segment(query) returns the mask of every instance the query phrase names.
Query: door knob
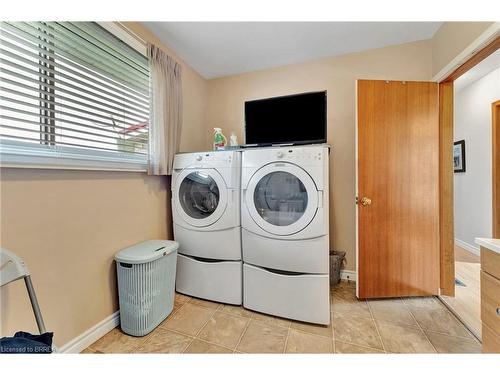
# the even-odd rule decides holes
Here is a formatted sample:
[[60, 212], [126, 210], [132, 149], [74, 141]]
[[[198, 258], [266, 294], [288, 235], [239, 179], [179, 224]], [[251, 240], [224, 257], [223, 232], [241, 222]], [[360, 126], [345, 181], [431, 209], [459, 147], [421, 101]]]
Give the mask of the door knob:
[[372, 201], [370, 198], [364, 197], [361, 200], [361, 205], [365, 206], [370, 205], [371, 205]]

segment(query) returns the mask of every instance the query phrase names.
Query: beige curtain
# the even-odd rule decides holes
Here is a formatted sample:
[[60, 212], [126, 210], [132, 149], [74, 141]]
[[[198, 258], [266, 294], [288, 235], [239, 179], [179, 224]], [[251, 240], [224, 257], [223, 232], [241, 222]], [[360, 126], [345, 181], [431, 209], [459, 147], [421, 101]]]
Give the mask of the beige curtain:
[[148, 43], [148, 55], [150, 71], [150, 85], [151, 89], [149, 135], [149, 160], [148, 173], [152, 175], [172, 175], [174, 154], [178, 151], [182, 122], [182, 95], [181, 66], [162, 50], [154, 45]]

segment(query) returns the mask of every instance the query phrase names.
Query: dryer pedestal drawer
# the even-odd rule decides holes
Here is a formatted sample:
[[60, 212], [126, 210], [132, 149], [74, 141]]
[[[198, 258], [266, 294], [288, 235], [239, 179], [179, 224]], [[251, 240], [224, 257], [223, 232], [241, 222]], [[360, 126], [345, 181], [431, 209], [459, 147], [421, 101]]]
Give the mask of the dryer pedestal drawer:
[[245, 308], [269, 314], [296, 320], [326, 325], [330, 324], [329, 274], [302, 274], [292, 275], [273, 272], [247, 264], [243, 264], [243, 271], [244, 299], [243, 304]]
[[176, 289], [177, 292], [195, 297], [225, 303], [238, 305], [242, 304], [242, 261], [203, 261], [179, 254], [178, 253], [177, 264]]
[[323, 236], [310, 239], [298, 240], [277, 239], [260, 236], [242, 228], [242, 245], [243, 261], [246, 263], [268, 268], [285, 270], [304, 273], [325, 274], [329, 272], [329, 239], [328, 235]]

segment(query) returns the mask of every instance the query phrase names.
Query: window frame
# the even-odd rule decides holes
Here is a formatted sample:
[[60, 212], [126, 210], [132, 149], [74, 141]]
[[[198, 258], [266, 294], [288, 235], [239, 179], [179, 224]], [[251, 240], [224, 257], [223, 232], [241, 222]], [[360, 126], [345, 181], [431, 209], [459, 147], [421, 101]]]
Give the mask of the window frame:
[[[100, 150], [82, 149], [54, 144], [51, 140], [50, 135], [40, 132], [40, 143], [32, 144], [26, 142], [4, 139], [0, 140], [0, 168], [62, 169], [69, 170], [89, 170], [143, 172], [147, 172], [149, 155], [143, 156], [124, 153], [112, 153]], [[99, 25], [131, 47], [143, 55], [147, 55], [147, 43], [119, 22], [95, 22]], [[44, 123], [40, 121], [40, 129], [44, 128]], [[40, 69], [44, 68], [41, 64]]]

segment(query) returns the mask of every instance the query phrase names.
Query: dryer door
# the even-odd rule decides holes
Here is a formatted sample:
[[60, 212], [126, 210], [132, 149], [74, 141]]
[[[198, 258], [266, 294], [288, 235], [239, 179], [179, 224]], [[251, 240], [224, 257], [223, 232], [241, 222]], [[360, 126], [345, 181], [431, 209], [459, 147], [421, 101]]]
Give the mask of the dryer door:
[[251, 216], [257, 225], [267, 232], [276, 235], [289, 235], [299, 232], [308, 226], [316, 214], [318, 206], [318, 192], [315, 184], [309, 174], [294, 164], [285, 162], [283, 163], [271, 163], [258, 170], [250, 179], [245, 196], [245, 202]]
[[221, 175], [214, 169], [187, 169], [182, 171], [176, 179], [176, 183], [173, 200], [177, 211], [184, 220], [190, 225], [200, 227], [205, 227], [211, 225], [221, 218], [227, 206], [227, 187]]

